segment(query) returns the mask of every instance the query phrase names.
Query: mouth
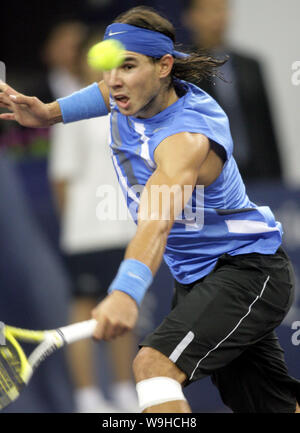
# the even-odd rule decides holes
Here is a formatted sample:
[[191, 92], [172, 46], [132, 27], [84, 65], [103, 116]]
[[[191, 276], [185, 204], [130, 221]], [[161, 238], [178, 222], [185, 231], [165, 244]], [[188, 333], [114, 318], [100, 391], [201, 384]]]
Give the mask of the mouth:
[[129, 104], [129, 98], [127, 96], [123, 95], [115, 95], [114, 98], [119, 108], [125, 109], [128, 108]]

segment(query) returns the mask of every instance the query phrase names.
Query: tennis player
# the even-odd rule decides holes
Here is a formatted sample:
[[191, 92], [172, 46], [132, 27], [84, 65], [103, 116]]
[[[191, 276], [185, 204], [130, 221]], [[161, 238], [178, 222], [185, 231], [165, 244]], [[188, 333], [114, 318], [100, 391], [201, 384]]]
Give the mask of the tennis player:
[[274, 331], [286, 315], [293, 301], [294, 280], [292, 266], [282, 247], [282, 228], [267, 206], [259, 207], [250, 201], [232, 153], [233, 146], [227, 117], [215, 101], [193, 83], [215, 73], [218, 62], [198, 54], [187, 56], [174, 49], [174, 30], [170, 22], [151, 9], [139, 6], [118, 17], [106, 30], [105, 39], [116, 38], [126, 46], [126, 57], [122, 66], [104, 74], [104, 81], [47, 105], [35, 98], [22, 95], [2, 83], [1, 106], [9, 108], [11, 113], [1, 115], [1, 119], [13, 119], [25, 126], [37, 127], [104, 115], [111, 111], [111, 147], [113, 160], [120, 184], [126, 195], [129, 208], [138, 225], [136, 234], [127, 248], [124, 260], [108, 290], [109, 294], [91, 313], [98, 321], [94, 336], [99, 339], [110, 340], [134, 327], [143, 297], [164, 257], [175, 279], [175, 292], [172, 310], [157, 329], [144, 340], [133, 364], [140, 407], [143, 412], [191, 412], [190, 407], [182, 391], [183, 387], [208, 375], [218, 388], [224, 403], [235, 412], [299, 412], [300, 382], [289, 376], [282, 351]]

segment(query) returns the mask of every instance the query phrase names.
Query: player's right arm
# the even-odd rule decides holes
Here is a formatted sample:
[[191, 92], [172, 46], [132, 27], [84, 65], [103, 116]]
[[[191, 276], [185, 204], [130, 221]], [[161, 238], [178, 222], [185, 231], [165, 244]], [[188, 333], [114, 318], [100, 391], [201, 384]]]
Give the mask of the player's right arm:
[[0, 107], [8, 109], [10, 113], [1, 113], [0, 118], [6, 120], [16, 120], [20, 125], [28, 127], [46, 127], [58, 122], [62, 121], [61, 111], [58, 102], [54, 102], [49, 104], [45, 104], [37, 98], [26, 96], [18, 92], [8, 85], [4, 83], [0, 83]]
[[[21, 126], [36, 128], [47, 127], [63, 121], [61, 109], [59, 103], [56, 101], [46, 104], [41, 101], [36, 97], [31, 97], [23, 95], [5, 83], [0, 82], [0, 107], [7, 109], [11, 112], [0, 114], [0, 119], [17, 121]], [[109, 92], [103, 81], [98, 84], [98, 85], [107, 109], [109, 112]]]

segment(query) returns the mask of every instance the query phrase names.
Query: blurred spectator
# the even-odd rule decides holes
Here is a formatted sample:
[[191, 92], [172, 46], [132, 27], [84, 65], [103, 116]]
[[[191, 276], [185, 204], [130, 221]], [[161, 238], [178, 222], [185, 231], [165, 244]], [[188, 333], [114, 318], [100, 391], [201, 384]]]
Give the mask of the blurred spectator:
[[[53, 26], [43, 45], [40, 53], [41, 59], [46, 68], [46, 72], [40, 68], [38, 73], [34, 72], [24, 75], [19, 72], [15, 76], [11, 76], [11, 69], [8, 68], [9, 77], [8, 78], [9, 82], [16, 82], [21, 90], [25, 93], [35, 95], [44, 102], [51, 102], [56, 99], [67, 95], [77, 90], [81, 86], [80, 82], [78, 66], [78, 53], [79, 47], [87, 33], [87, 28], [82, 22], [71, 20], [69, 21], [61, 21]], [[0, 147], [6, 146], [9, 153], [17, 156], [19, 160], [23, 159], [46, 158], [48, 150], [48, 128], [44, 128], [36, 130], [29, 128], [26, 129], [14, 122], [8, 122], [3, 124], [3, 134], [0, 129]]]
[[205, 81], [201, 82], [200, 87], [215, 98], [225, 111], [229, 117], [234, 144], [234, 155], [242, 175], [245, 181], [267, 179], [280, 179], [282, 175], [281, 161], [274, 127], [260, 64], [257, 60], [234, 50], [226, 44], [226, 31], [229, 19], [229, 0], [184, 0], [182, 21], [190, 32], [194, 48], [206, 50], [214, 56], [224, 58], [227, 54], [230, 58], [221, 69], [222, 74], [225, 80]]
[[[61, 215], [61, 245], [73, 283], [74, 301], [71, 310], [71, 322], [90, 319], [91, 311], [99, 301], [99, 297], [104, 297], [110, 284], [113, 279], [124, 256], [125, 247], [135, 232], [135, 226], [132, 220], [123, 221], [99, 220], [96, 215], [97, 206], [102, 200], [95, 195], [100, 185], [109, 185], [116, 194], [110, 192], [106, 200], [119, 208], [126, 205], [121, 196], [110, 155], [108, 143], [109, 127], [109, 116], [65, 125], [57, 124], [50, 130], [51, 146], [49, 166], [50, 178]], [[97, 386], [95, 361], [92, 341], [86, 340], [70, 346], [70, 363], [76, 388], [75, 398], [78, 412], [110, 412], [117, 410], [128, 412], [137, 410], [136, 394], [131, 375], [131, 365], [137, 346], [136, 340], [132, 333], [128, 333], [108, 344], [111, 350], [113, 371], [115, 380], [112, 390], [115, 407], [108, 402]], [[94, 42], [102, 40], [102, 34], [96, 39], [89, 37], [83, 46], [78, 64], [82, 79], [82, 87], [100, 79], [101, 75], [90, 69], [86, 63], [87, 50]], [[125, 214], [130, 219], [126, 209]], [[119, 199], [117, 203], [112, 201]]]
[[80, 87], [80, 82], [78, 64], [78, 50], [87, 33], [87, 29], [85, 25], [79, 21], [62, 21], [54, 26], [50, 32], [42, 48], [41, 55], [41, 59], [47, 68], [47, 72], [40, 81], [33, 83], [34, 86], [33, 93], [44, 102], [51, 102], [56, 99], [70, 94], [75, 91]]

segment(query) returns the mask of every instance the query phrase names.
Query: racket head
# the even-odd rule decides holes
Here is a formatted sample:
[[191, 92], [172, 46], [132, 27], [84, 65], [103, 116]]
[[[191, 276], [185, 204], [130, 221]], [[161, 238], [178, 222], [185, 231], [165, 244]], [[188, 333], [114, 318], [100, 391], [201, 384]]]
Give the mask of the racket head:
[[[24, 387], [29, 381], [34, 371], [45, 358], [50, 355], [57, 349], [61, 348], [66, 343], [68, 344], [84, 338], [91, 337], [95, 328], [97, 322], [93, 319], [86, 321], [66, 326], [61, 328], [43, 331], [31, 330], [13, 327], [0, 322], [0, 410], [5, 407], [17, 398]], [[34, 343], [38, 345], [33, 352], [27, 357], [25, 353], [17, 340]]]
[[32, 369], [23, 350], [14, 336], [8, 327], [4, 326], [0, 331], [4, 337], [3, 341], [1, 341], [0, 349], [0, 409], [2, 409], [15, 400], [28, 382], [32, 373]]

